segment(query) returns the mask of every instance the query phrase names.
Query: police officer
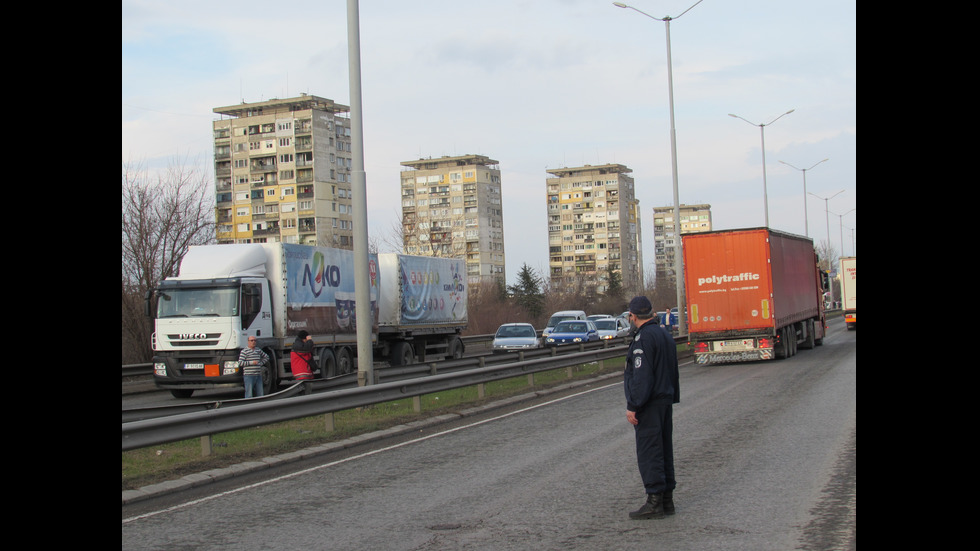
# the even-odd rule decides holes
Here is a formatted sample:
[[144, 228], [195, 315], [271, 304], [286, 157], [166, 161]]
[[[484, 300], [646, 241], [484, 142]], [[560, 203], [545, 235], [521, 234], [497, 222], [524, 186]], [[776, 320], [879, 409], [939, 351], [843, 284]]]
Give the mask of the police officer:
[[672, 404], [679, 402], [679, 376], [675, 342], [666, 330], [655, 321], [652, 304], [645, 296], [636, 296], [629, 303], [629, 320], [634, 329], [634, 337], [627, 354], [624, 375], [624, 386], [627, 405], [626, 419], [634, 426], [638, 468], [648, 499], [641, 508], [628, 514], [633, 519], [660, 518], [675, 512], [672, 494], [676, 484], [673, 457], [672, 430]]

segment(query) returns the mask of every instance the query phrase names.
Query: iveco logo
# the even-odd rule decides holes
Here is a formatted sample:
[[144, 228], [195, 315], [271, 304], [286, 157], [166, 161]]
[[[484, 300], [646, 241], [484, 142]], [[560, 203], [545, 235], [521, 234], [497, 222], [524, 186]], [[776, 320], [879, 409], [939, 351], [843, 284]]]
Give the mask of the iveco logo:
[[179, 334], [177, 338], [180, 340], [193, 340], [206, 339], [208, 334], [202, 333], [191, 333], [189, 334]]

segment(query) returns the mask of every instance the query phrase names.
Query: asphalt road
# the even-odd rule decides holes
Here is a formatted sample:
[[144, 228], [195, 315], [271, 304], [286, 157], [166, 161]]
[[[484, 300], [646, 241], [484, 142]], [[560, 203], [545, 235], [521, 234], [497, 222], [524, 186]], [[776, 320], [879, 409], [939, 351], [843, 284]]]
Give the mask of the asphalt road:
[[167, 502], [150, 502], [123, 513], [122, 550], [228, 549], [527, 550], [629, 550], [633, 549], [720, 550], [856, 549], [856, 335], [836, 319], [824, 345], [785, 360], [706, 367], [686, 364], [681, 370], [681, 403], [674, 406], [677, 514], [662, 520], [630, 520], [627, 513], [643, 504], [644, 494], [635, 463], [632, 427], [626, 422], [622, 387], [619, 378], [432, 429], [417, 435], [270, 472], [169, 497]]

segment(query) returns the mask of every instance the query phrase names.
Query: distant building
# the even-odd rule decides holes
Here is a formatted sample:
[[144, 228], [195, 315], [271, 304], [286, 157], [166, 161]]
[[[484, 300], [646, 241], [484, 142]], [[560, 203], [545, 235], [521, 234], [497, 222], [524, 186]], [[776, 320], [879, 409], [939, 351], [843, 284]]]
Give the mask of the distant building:
[[464, 155], [458, 156], [413, 160], [400, 163], [406, 168], [401, 173], [402, 226], [405, 254], [459, 258], [465, 259], [468, 283], [473, 284], [498, 280], [506, 285], [501, 186], [501, 178], [498, 161], [482, 155]]
[[[656, 282], [674, 281], [674, 258], [677, 241], [674, 234], [674, 207], [669, 205], [664, 207], [655, 207], [653, 214]], [[712, 231], [710, 204], [689, 205], [679, 204], [681, 234]]]
[[549, 272], [552, 288], [570, 292], [605, 293], [608, 289], [611, 272], [619, 272], [621, 286], [627, 293], [642, 289], [643, 283], [639, 203], [634, 194], [634, 179], [628, 174], [633, 171], [620, 163], [548, 170], [554, 177], [546, 179], [549, 252]]
[[219, 243], [280, 242], [327, 246], [352, 249], [351, 158], [349, 107], [324, 98], [304, 94], [299, 97], [213, 108], [222, 118], [213, 122], [216, 201], [216, 236]]

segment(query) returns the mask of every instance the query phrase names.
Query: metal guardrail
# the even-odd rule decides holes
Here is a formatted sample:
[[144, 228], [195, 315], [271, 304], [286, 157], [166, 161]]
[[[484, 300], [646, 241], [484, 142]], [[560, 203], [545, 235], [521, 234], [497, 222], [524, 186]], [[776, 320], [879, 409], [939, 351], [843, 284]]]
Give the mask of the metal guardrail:
[[[600, 361], [625, 355], [627, 345], [618, 346], [545, 357], [485, 367], [314, 394], [293, 395], [290, 399], [251, 400], [231, 408], [215, 407], [201, 411], [191, 411], [160, 417], [124, 422], [122, 426], [122, 451], [178, 441], [334, 412], [410, 397], [463, 387], [570, 366]], [[306, 383], [299, 383], [281, 392], [293, 391]], [[199, 410], [203, 404], [191, 405]]]

